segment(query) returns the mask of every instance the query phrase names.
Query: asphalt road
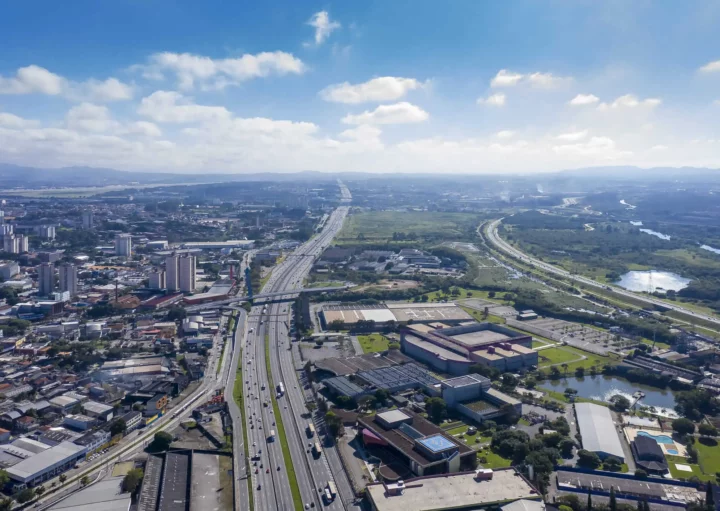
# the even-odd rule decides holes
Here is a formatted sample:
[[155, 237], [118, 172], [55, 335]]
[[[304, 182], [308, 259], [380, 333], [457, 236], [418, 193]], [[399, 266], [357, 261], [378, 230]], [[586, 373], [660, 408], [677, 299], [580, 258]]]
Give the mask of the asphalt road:
[[579, 275], [573, 274], [567, 271], [529, 256], [502, 240], [497, 231], [498, 226], [503, 219], [502, 218], [488, 223], [487, 234], [488, 240], [498, 249], [517, 258], [522, 261], [535, 267], [560, 276], [565, 277], [588, 286], [596, 288], [605, 288], [610, 287], [614, 293], [641, 301], [650, 305], [655, 305], [677, 311], [696, 318], [712, 322], [720, 327], [720, 319], [715, 317], [693, 311], [678, 305], [655, 299], [646, 295], [637, 294], [623, 289], [617, 286], [609, 286]]

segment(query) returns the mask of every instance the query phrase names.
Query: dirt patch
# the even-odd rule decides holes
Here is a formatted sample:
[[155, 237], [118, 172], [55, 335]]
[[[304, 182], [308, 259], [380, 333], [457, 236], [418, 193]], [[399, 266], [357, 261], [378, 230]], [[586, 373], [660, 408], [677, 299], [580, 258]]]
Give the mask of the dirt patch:
[[354, 291], [381, 290], [401, 290], [414, 289], [420, 287], [420, 282], [412, 280], [392, 280], [382, 279], [378, 283], [361, 286], [352, 289]]

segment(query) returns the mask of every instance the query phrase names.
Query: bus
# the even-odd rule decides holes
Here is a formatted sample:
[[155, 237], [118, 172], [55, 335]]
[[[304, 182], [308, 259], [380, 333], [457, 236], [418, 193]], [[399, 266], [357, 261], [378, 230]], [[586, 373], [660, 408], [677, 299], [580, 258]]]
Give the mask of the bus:
[[322, 449], [320, 444], [319, 442], [315, 442], [313, 446], [313, 455], [314, 453], [315, 457], [319, 457], [322, 453]]
[[308, 437], [312, 438], [315, 434], [315, 428], [313, 423], [311, 422], [309, 422], [306, 429]]
[[279, 382], [277, 386], [277, 393], [278, 397], [280, 397], [284, 395], [285, 391], [284, 386], [282, 382]]
[[275, 431], [273, 430], [271, 430], [269, 435], [267, 439], [268, 442], [274, 442], [275, 440]]

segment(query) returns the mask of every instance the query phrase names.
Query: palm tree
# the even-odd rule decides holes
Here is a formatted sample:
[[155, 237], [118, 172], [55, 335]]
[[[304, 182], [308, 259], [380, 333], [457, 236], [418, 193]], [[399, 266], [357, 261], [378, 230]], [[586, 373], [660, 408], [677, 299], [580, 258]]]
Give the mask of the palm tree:
[[561, 366], [563, 369], [565, 375], [566, 375], [568, 371], [568, 367], [569, 367], [567, 363], [563, 363]]

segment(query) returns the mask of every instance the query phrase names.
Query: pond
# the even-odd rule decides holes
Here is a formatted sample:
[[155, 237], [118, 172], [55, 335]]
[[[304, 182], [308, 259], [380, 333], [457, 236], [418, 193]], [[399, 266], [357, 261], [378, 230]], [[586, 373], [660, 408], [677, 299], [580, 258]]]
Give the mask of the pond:
[[630, 382], [622, 378], [611, 376], [598, 375], [579, 378], [575, 377], [552, 381], [547, 380], [537, 384], [541, 387], [563, 393], [567, 387], [578, 391], [578, 396], [599, 401], [609, 402], [614, 395], [621, 394], [633, 402], [632, 394], [639, 390], [645, 393], [645, 397], [641, 401], [641, 405], [662, 408], [673, 409], [675, 405], [675, 399], [673, 391], [660, 389], [650, 386]]
[[619, 286], [631, 291], [642, 292], [661, 290], [671, 290], [678, 291], [684, 288], [689, 284], [691, 280], [674, 273], [665, 271], [656, 271], [630, 271], [622, 275], [617, 283]]

